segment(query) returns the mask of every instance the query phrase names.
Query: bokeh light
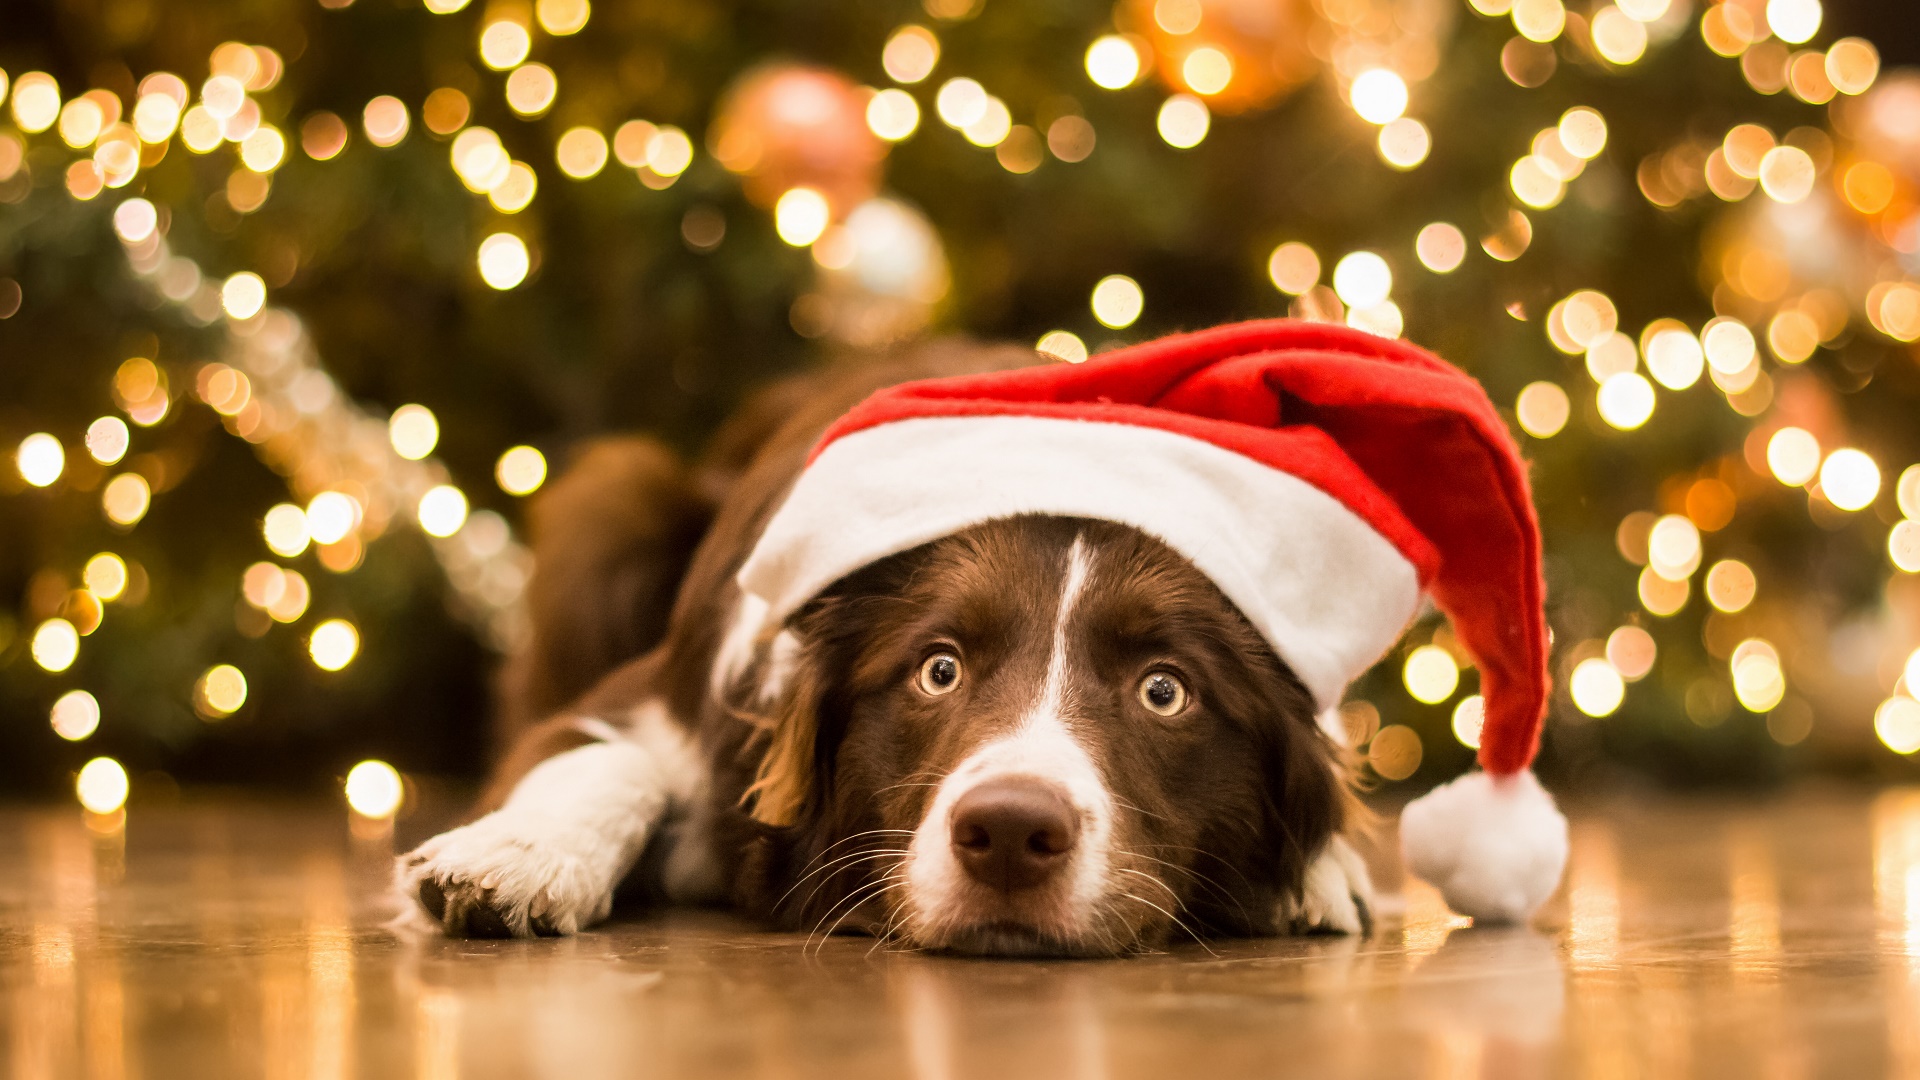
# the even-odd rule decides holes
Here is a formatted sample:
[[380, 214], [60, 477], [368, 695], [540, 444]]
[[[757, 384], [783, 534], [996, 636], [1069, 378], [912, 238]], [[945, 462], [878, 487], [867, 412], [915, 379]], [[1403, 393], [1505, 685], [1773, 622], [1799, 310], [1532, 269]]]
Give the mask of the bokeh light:
[[533, 119], [545, 114], [555, 101], [558, 91], [557, 77], [551, 68], [539, 63], [528, 63], [515, 68], [505, 82], [505, 96], [509, 106], [516, 115]]
[[1055, 359], [1070, 363], [1082, 363], [1087, 359], [1088, 353], [1086, 345], [1079, 336], [1065, 330], [1053, 330], [1043, 335], [1036, 344], [1036, 351]]
[[1224, 91], [1233, 79], [1233, 64], [1227, 54], [1211, 46], [1203, 46], [1190, 51], [1181, 63], [1181, 79], [1189, 89], [1202, 96], [1212, 96]]
[[609, 157], [609, 147], [606, 139], [599, 131], [591, 127], [577, 126], [564, 132], [556, 144], [556, 162], [563, 173], [574, 180], [586, 179], [596, 175], [603, 169]]
[[1510, 15], [1516, 30], [1526, 40], [1542, 44], [1552, 42], [1560, 36], [1566, 25], [1566, 12], [1562, 0], [1514, 0]]
[[1745, 562], [1737, 560], [1722, 560], [1712, 565], [1705, 578], [1705, 592], [1710, 605], [1721, 611], [1735, 614], [1751, 604], [1757, 592], [1757, 577]]
[[876, 135], [890, 142], [897, 142], [910, 137], [920, 124], [920, 109], [914, 98], [906, 91], [891, 87], [874, 95], [867, 105], [866, 118], [870, 130]]
[[388, 425], [390, 444], [398, 455], [409, 460], [422, 460], [433, 452], [440, 434], [437, 419], [429, 408], [418, 404], [408, 404], [400, 407], [391, 414]]
[[1393, 273], [1383, 257], [1371, 251], [1357, 251], [1344, 256], [1335, 266], [1332, 277], [1333, 288], [1341, 301], [1351, 307], [1368, 307], [1385, 301], [1390, 294], [1393, 282]]
[[1158, 132], [1167, 144], [1177, 149], [1191, 149], [1205, 140], [1211, 126], [1211, 113], [1203, 101], [1191, 95], [1177, 94], [1165, 100], [1158, 113], [1156, 124]]
[[416, 516], [422, 530], [435, 537], [450, 537], [461, 529], [468, 517], [468, 501], [459, 489], [450, 485], [440, 485], [431, 489], [422, 496], [416, 507]]
[[221, 287], [221, 298], [223, 309], [232, 319], [243, 320], [252, 318], [263, 309], [266, 299], [266, 287], [264, 281], [256, 274], [243, 270], [228, 277]]
[[1920, 521], [1905, 519], [1896, 523], [1889, 533], [1887, 545], [1889, 558], [1896, 568], [1907, 573], [1920, 573]]
[[1456, 226], [1447, 222], [1433, 222], [1422, 228], [1416, 238], [1416, 254], [1423, 266], [1433, 272], [1443, 274], [1450, 273], [1459, 267], [1464, 260], [1467, 250], [1466, 235]]
[[531, 50], [531, 36], [527, 28], [519, 23], [508, 19], [502, 19], [487, 24], [483, 29], [479, 43], [479, 54], [484, 64], [496, 71], [503, 71], [516, 66], [525, 60]]
[[1140, 75], [1142, 64], [1140, 53], [1131, 41], [1118, 35], [1109, 35], [1096, 39], [1086, 51], [1084, 65], [1089, 78], [1098, 86], [1105, 89], [1116, 90], [1130, 86]]
[[45, 620], [38, 625], [31, 639], [29, 651], [35, 663], [45, 671], [57, 673], [67, 670], [78, 657], [80, 635], [76, 627], [65, 618], [56, 617]]
[[1377, 149], [1382, 159], [1394, 168], [1404, 170], [1415, 168], [1426, 160], [1432, 145], [1431, 133], [1425, 125], [1411, 118], [1401, 117], [1382, 126], [1377, 137]]
[[1816, 179], [1816, 167], [1810, 155], [1800, 147], [1782, 145], [1769, 150], [1761, 160], [1758, 178], [1763, 191], [1775, 201], [1788, 204], [1801, 202], [1811, 193]]
[[1609, 5], [1598, 9], [1591, 18], [1590, 33], [1595, 52], [1615, 66], [1632, 65], [1644, 55], [1649, 41], [1648, 31], [1645, 25], [1616, 7]]
[[1454, 709], [1451, 719], [1451, 729], [1457, 741], [1471, 749], [1479, 749], [1485, 718], [1485, 703], [1482, 695], [1474, 694], [1463, 698]]
[[104, 465], [116, 464], [123, 458], [130, 447], [130, 431], [126, 423], [117, 417], [106, 416], [98, 418], [89, 426], [85, 438], [85, 444], [91, 457], [97, 462]]
[[1779, 482], [1791, 486], [1801, 486], [1813, 479], [1821, 465], [1821, 449], [1816, 437], [1805, 429], [1789, 426], [1776, 431], [1767, 442], [1766, 457], [1769, 468]]
[[270, 508], [263, 520], [263, 536], [267, 545], [274, 553], [287, 558], [295, 557], [305, 551], [312, 539], [308, 526], [305, 511], [296, 505], [282, 503]]
[[197, 680], [194, 691], [195, 708], [208, 718], [217, 719], [232, 715], [244, 706], [248, 696], [248, 685], [244, 675], [235, 665], [219, 664], [210, 668]]
[[49, 718], [52, 729], [62, 739], [76, 742], [86, 739], [98, 729], [102, 714], [98, 701], [86, 690], [71, 690], [60, 696], [51, 707]]
[[1637, 681], [1650, 673], [1657, 658], [1657, 645], [1650, 633], [1640, 627], [1628, 625], [1617, 628], [1608, 636], [1605, 647], [1605, 656], [1609, 664], [1628, 682]]
[[509, 494], [520, 496], [528, 495], [539, 489], [547, 478], [548, 466], [545, 457], [534, 447], [521, 445], [513, 447], [504, 452], [497, 461], [495, 471], [496, 480], [501, 489]]
[[1874, 719], [1874, 730], [1881, 742], [1891, 750], [1902, 755], [1910, 755], [1920, 750], [1920, 701], [1903, 695], [1896, 695], [1883, 702], [1876, 711]]
[[536, 19], [543, 30], [555, 36], [568, 36], [576, 33], [585, 27], [591, 16], [591, 6], [588, 0], [538, 0], [536, 7]]
[[38, 133], [53, 125], [60, 112], [61, 98], [57, 82], [47, 72], [31, 71], [22, 74], [14, 83], [11, 108], [15, 124], [26, 133]]
[[122, 202], [115, 210], [113, 220], [115, 231], [122, 241], [129, 244], [141, 243], [151, 237], [156, 231], [158, 222], [158, 212], [152, 203], [146, 199], [135, 197]]
[[1418, 733], [1408, 726], [1396, 724], [1384, 727], [1376, 734], [1369, 745], [1367, 758], [1369, 766], [1382, 778], [1391, 781], [1403, 780], [1417, 772], [1423, 758], [1423, 745]]
[[1626, 685], [1621, 675], [1607, 660], [1600, 658], [1589, 658], [1576, 665], [1568, 681], [1568, 690], [1574, 704], [1584, 714], [1597, 718], [1608, 716], [1618, 710], [1624, 700]]
[[1822, 6], [1820, 0], [1768, 0], [1765, 10], [1768, 28], [1782, 41], [1795, 45], [1807, 42], [1817, 33], [1822, 20]]
[[1137, 282], [1125, 275], [1109, 275], [1098, 282], [1091, 293], [1090, 302], [1092, 313], [1101, 324], [1113, 329], [1124, 329], [1137, 321], [1144, 309], [1144, 294]]
[[115, 477], [107, 483], [102, 494], [103, 511], [110, 521], [117, 525], [129, 527], [139, 522], [148, 511], [151, 501], [151, 489], [145, 478], [136, 473], [126, 473]]
[[943, 83], [936, 95], [936, 112], [944, 123], [955, 129], [963, 129], [983, 118], [987, 111], [990, 97], [978, 81], [959, 76]]
[[336, 490], [317, 494], [305, 508], [305, 519], [309, 536], [314, 543], [325, 545], [337, 543], [343, 539], [358, 525], [362, 510], [358, 501], [348, 494]]
[[1301, 242], [1289, 241], [1276, 247], [1269, 256], [1267, 267], [1269, 278], [1277, 289], [1284, 293], [1296, 296], [1304, 294], [1318, 282], [1321, 271], [1320, 259], [1311, 247]]
[[28, 436], [20, 443], [15, 456], [16, 467], [22, 479], [34, 487], [46, 488], [57, 481], [65, 468], [65, 454], [63, 446], [57, 438], [47, 433], [36, 433]]
[[1672, 580], [1661, 575], [1651, 566], [1647, 566], [1640, 575], [1637, 584], [1637, 593], [1642, 605], [1649, 613], [1663, 617], [1670, 617], [1684, 609], [1689, 598], [1691, 589], [1689, 579]]
[[1730, 665], [1735, 697], [1744, 708], [1753, 713], [1764, 713], [1779, 705], [1785, 696], [1786, 684], [1778, 653], [1771, 644], [1762, 639], [1754, 638], [1742, 642], [1733, 652]]
[[882, 65], [891, 80], [904, 84], [915, 84], [927, 78], [937, 65], [940, 55], [940, 47], [937, 37], [928, 29], [914, 24], [899, 27], [887, 40], [882, 53]]
[[1544, 381], [1537, 381], [1523, 388], [1516, 402], [1516, 416], [1521, 427], [1527, 434], [1540, 439], [1551, 438], [1564, 428], [1570, 416], [1571, 404], [1566, 392], [1556, 384]]
[[1398, 73], [1382, 68], [1373, 68], [1359, 74], [1349, 88], [1349, 102], [1357, 114], [1370, 123], [1383, 125], [1400, 118], [1405, 112], [1409, 103], [1409, 91], [1405, 81]]
[[1407, 691], [1415, 700], [1429, 704], [1437, 704], [1450, 698], [1459, 685], [1459, 667], [1449, 652], [1435, 645], [1424, 645], [1413, 650], [1404, 662], [1402, 676]]
[[370, 143], [377, 147], [385, 148], [396, 145], [405, 139], [410, 123], [408, 111], [404, 103], [392, 96], [382, 95], [369, 101], [363, 112], [363, 127]]
[[478, 269], [483, 281], [491, 288], [502, 291], [514, 288], [525, 280], [531, 265], [530, 255], [524, 242], [516, 234], [501, 232], [486, 237], [479, 246], [476, 257]]
[[1846, 511], [1859, 511], [1872, 504], [1880, 489], [1881, 478], [1879, 469], [1871, 457], [1859, 449], [1843, 448], [1829, 454], [1820, 470], [1821, 492], [1832, 505]]
[[778, 235], [787, 244], [798, 247], [809, 246], [819, 239], [831, 223], [831, 209], [825, 196], [818, 190], [807, 187], [795, 187], [782, 194], [775, 206], [775, 224]]
[[1682, 390], [1689, 388], [1697, 382], [1705, 370], [1705, 354], [1699, 340], [1683, 326], [1675, 325], [1658, 330], [1643, 339], [1646, 365], [1655, 380], [1669, 389]]
[[1697, 527], [1687, 516], [1673, 514], [1659, 517], [1648, 534], [1648, 549], [1649, 565], [1656, 573], [1671, 580], [1682, 580], [1690, 577], [1700, 564], [1702, 556], [1701, 538]]
[[114, 758], [98, 757], [87, 762], [78, 772], [75, 788], [77, 799], [88, 812], [102, 815], [111, 814], [123, 808], [130, 792], [130, 782], [125, 770]]
[[1878, 52], [1871, 43], [1863, 39], [1849, 37], [1835, 42], [1826, 53], [1825, 66], [1828, 79], [1841, 94], [1860, 95], [1871, 87], [1878, 75], [1880, 64]]
[[349, 772], [344, 783], [344, 792], [347, 802], [354, 812], [368, 818], [381, 819], [391, 818], [398, 810], [403, 800], [404, 788], [401, 776], [391, 765], [379, 760], [367, 760], [356, 764]]
[[83, 567], [82, 580], [87, 589], [102, 601], [114, 601], [124, 594], [129, 578], [129, 573], [126, 563], [117, 555], [107, 551], [92, 556]]
[[1654, 389], [1648, 381], [1636, 372], [1624, 372], [1609, 377], [1599, 388], [1597, 403], [1603, 420], [1612, 427], [1622, 430], [1634, 430], [1644, 425], [1653, 414], [1656, 402]]
[[322, 622], [313, 629], [308, 642], [309, 654], [315, 665], [326, 671], [338, 671], [350, 664], [359, 651], [360, 637], [353, 624], [344, 619], [334, 618]]

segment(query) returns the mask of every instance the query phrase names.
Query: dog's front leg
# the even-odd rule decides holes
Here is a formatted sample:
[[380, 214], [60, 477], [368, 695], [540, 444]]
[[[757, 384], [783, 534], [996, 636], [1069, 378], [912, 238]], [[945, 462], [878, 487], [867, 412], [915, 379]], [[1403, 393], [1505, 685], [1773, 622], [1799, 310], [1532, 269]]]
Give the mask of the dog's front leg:
[[535, 765], [515, 786], [502, 806], [469, 824], [437, 836], [398, 860], [397, 881], [403, 903], [415, 904], [453, 936], [494, 937], [572, 934], [606, 917], [615, 888], [632, 867], [667, 812], [673, 793], [681, 786], [679, 754], [662, 753], [656, 739], [611, 737], [561, 752]]
[[1373, 893], [1369, 875], [1359, 855], [1344, 837], [1336, 835], [1309, 865], [1299, 901], [1282, 901], [1277, 920], [1281, 929], [1295, 933], [1365, 934], [1371, 931]]

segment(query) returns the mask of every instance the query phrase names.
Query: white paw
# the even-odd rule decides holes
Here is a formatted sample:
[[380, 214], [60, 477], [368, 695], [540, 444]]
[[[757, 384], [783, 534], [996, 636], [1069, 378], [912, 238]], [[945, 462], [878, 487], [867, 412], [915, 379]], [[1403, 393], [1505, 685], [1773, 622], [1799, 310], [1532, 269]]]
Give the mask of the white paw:
[[396, 862], [396, 885], [402, 903], [416, 905], [454, 937], [518, 937], [570, 935], [606, 917], [622, 865], [596, 849], [591, 836], [555, 836], [554, 830], [509, 809], [499, 811], [431, 839]]
[[1363, 862], [1344, 838], [1336, 836], [1308, 868], [1300, 899], [1282, 901], [1278, 922], [1282, 928], [1295, 933], [1328, 933], [1360, 935], [1370, 930], [1373, 895], [1370, 879]]

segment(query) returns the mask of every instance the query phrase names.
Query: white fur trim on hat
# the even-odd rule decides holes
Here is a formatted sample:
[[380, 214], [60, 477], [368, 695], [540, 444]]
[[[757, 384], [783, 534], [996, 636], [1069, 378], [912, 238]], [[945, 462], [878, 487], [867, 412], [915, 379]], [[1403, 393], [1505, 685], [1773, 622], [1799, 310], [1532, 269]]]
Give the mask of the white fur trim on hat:
[[1529, 771], [1501, 778], [1477, 769], [1439, 787], [1404, 807], [1400, 821], [1402, 851], [1412, 873], [1439, 888], [1451, 910], [1482, 923], [1521, 923], [1529, 919], [1557, 888], [1568, 857], [1568, 825], [1551, 797]]
[[1420, 593], [1416, 568], [1385, 537], [1337, 499], [1295, 476], [1200, 439], [1139, 425], [1018, 416], [909, 418], [854, 432], [831, 442], [803, 472], [738, 573], [745, 598], [718, 663], [723, 679], [746, 668], [748, 657], [799, 607], [838, 578], [877, 560], [984, 522], [1029, 513], [1084, 517], [1130, 525], [1170, 545], [1217, 585], [1301, 678], [1324, 709], [1336, 705], [1345, 686], [1392, 646], [1416, 611]]

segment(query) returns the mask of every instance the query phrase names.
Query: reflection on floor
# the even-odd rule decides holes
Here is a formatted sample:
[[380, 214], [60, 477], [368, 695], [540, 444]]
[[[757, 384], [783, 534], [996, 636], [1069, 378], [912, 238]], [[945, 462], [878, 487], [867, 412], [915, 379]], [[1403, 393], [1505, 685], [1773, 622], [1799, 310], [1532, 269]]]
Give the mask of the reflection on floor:
[[1112, 962], [986, 962], [878, 951], [867, 940], [766, 935], [710, 913], [636, 917], [573, 940], [516, 942], [399, 941], [380, 928], [389, 835], [351, 836], [343, 816], [322, 809], [231, 805], [135, 810], [131, 821], [84, 823], [70, 810], [0, 813], [0, 1053], [14, 1078], [339, 1077], [513, 1077], [682, 1076], [959, 1078], [1295, 1075], [1390, 1077], [1920, 1076], [1920, 790], [1771, 801], [1596, 804], [1577, 813], [1569, 886], [1533, 930], [1481, 931], [1450, 917], [1428, 890], [1410, 888], [1373, 938], [1182, 944], [1168, 953]]

